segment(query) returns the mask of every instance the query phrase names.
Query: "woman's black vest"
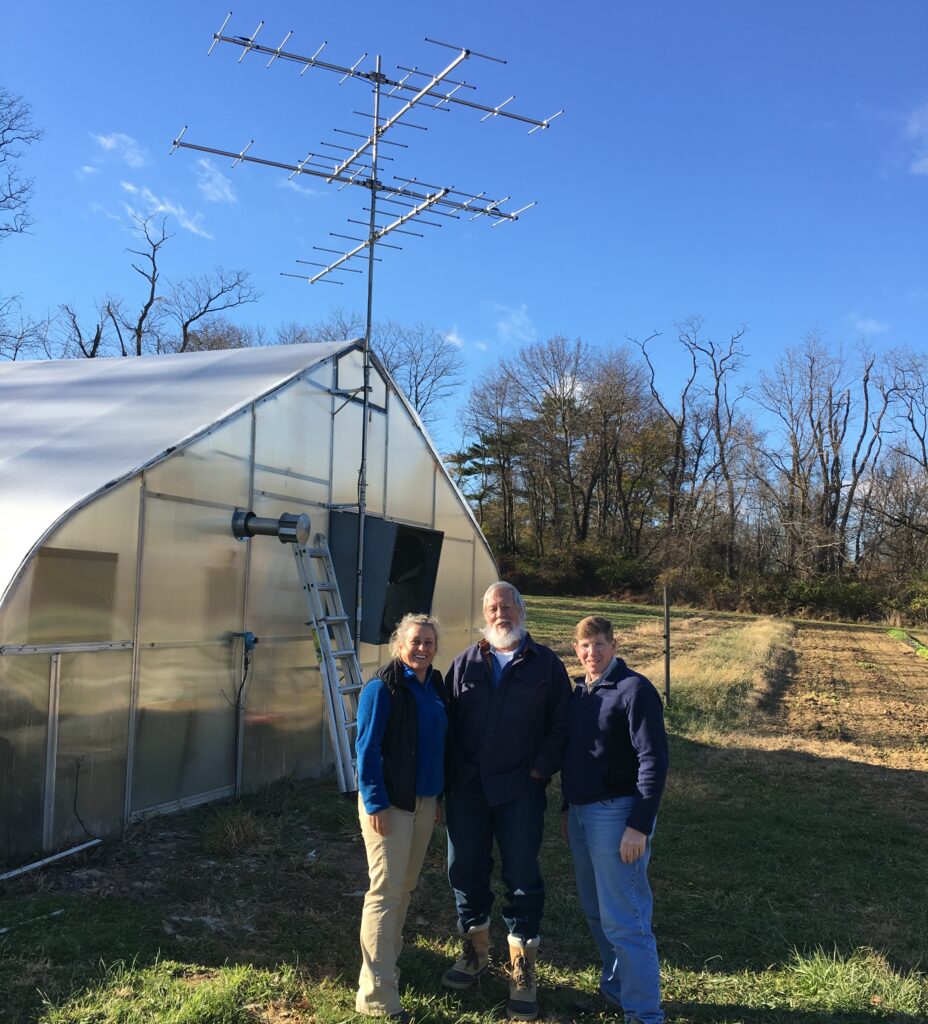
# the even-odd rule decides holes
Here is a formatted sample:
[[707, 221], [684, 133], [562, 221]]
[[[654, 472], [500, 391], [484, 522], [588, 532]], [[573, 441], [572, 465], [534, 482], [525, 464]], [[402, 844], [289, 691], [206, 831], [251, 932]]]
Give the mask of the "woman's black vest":
[[[417, 731], [416, 700], [405, 675], [405, 664], [399, 659], [395, 659], [379, 669], [376, 674], [383, 682], [391, 698], [391, 708], [381, 746], [383, 774], [388, 797], [391, 805], [407, 811], [415, 811], [416, 799], [416, 773]], [[447, 701], [441, 673], [432, 668], [431, 683], [437, 695], [447, 709]]]

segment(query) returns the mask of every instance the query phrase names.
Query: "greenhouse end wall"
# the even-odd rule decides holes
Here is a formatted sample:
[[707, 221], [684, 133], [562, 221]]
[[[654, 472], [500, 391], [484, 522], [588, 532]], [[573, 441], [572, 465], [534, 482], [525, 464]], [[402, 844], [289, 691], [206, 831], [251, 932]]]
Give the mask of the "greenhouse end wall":
[[[30, 853], [78, 844], [91, 835], [105, 835], [139, 815], [166, 811], [258, 788], [281, 777], [317, 777], [331, 768], [321, 681], [291, 547], [268, 537], [240, 543], [230, 532], [232, 513], [242, 506], [274, 519], [284, 512], [308, 513], [314, 532], [327, 533], [329, 508], [356, 500], [361, 407], [336, 392], [360, 373], [360, 352], [352, 350], [318, 364], [77, 509], [50, 533], [23, 569], [0, 612], [0, 861], [13, 862]], [[496, 575], [495, 563], [471, 515], [405, 403], [378, 376], [380, 401], [371, 408], [368, 453], [369, 512], [444, 534], [433, 606], [443, 625], [440, 666], [474, 639], [481, 594]], [[383, 647], [364, 644], [361, 650], [362, 674], [367, 678], [386, 656]], [[245, 679], [241, 634], [248, 629], [260, 638]], [[240, 697], [245, 706], [241, 736], [236, 705]]]

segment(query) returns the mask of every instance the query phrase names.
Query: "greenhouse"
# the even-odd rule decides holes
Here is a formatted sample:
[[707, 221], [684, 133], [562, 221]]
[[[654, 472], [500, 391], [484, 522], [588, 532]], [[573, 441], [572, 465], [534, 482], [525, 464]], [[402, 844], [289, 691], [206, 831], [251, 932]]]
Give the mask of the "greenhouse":
[[[308, 514], [313, 532], [331, 536], [334, 567], [352, 609], [357, 585], [359, 478], [364, 417], [362, 345], [347, 342], [132, 358], [0, 364], [0, 862], [15, 863], [27, 855], [74, 846], [140, 817], [253, 790], [285, 776], [316, 777], [332, 764], [316, 650], [291, 546], [269, 537], [238, 540], [230, 528], [236, 510], [249, 509], [259, 517]], [[396, 615], [406, 611], [404, 594], [427, 594], [443, 626], [440, 667], [476, 637], [483, 593], [498, 571], [472, 511], [446, 472], [414, 409], [373, 359], [367, 418], [363, 602], [360, 660], [365, 677], [387, 657], [383, 642]], [[245, 633], [259, 638], [246, 658]]]

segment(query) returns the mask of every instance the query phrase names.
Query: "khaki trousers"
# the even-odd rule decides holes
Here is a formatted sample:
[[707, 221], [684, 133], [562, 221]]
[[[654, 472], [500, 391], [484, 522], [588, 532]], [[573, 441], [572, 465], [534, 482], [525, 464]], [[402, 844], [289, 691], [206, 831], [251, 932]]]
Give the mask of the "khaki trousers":
[[376, 1016], [399, 1013], [402, 1009], [398, 988], [396, 966], [402, 947], [402, 931], [412, 893], [417, 883], [435, 822], [436, 797], [417, 797], [415, 811], [409, 812], [393, 807], [389, 809], [386, 836], [380, 836], [370, 827], [367, 813], [359, 797], [359, 816], [366, 849], [370, 883], [363, 906], [360, 934], [362, 960], [356, 1004], [357, 1013]]

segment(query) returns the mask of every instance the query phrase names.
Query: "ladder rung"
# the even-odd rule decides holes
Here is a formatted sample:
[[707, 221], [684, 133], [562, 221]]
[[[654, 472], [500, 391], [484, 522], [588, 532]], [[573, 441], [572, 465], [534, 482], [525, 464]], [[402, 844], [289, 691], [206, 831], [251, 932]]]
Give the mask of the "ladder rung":
[[345, 726], [346, 730], [349, 729], [356, 728], [357, 724], [357, 720], [345, 721]]
[[332, 583], [316, 583], [316, 589], [320, 591], [324, 591], [331, 592], [337, 590], [336, 584]]
[[350, 684], [346, 684], [339, 686], [339, 691], [343, 694], [349, 694], [359, 692], [362, 688], [362, 684], [352, 683]]
[[353, 657], [356, 653], [353, 647], [352, 648], [348, 648], [333, 650], [332, 654], [336, 659], [349, 657]]
[[348, 615], [334, 615], [332, 616], [325, 616], [320, 619], [321, 623], [325, 625], [328, 624], [348, 623], [350, 621]]
[[309, 548], [305, 549], [308, 554], [312, 557], [325, 557], [328, 553], [325, 548], [317, 548]]

